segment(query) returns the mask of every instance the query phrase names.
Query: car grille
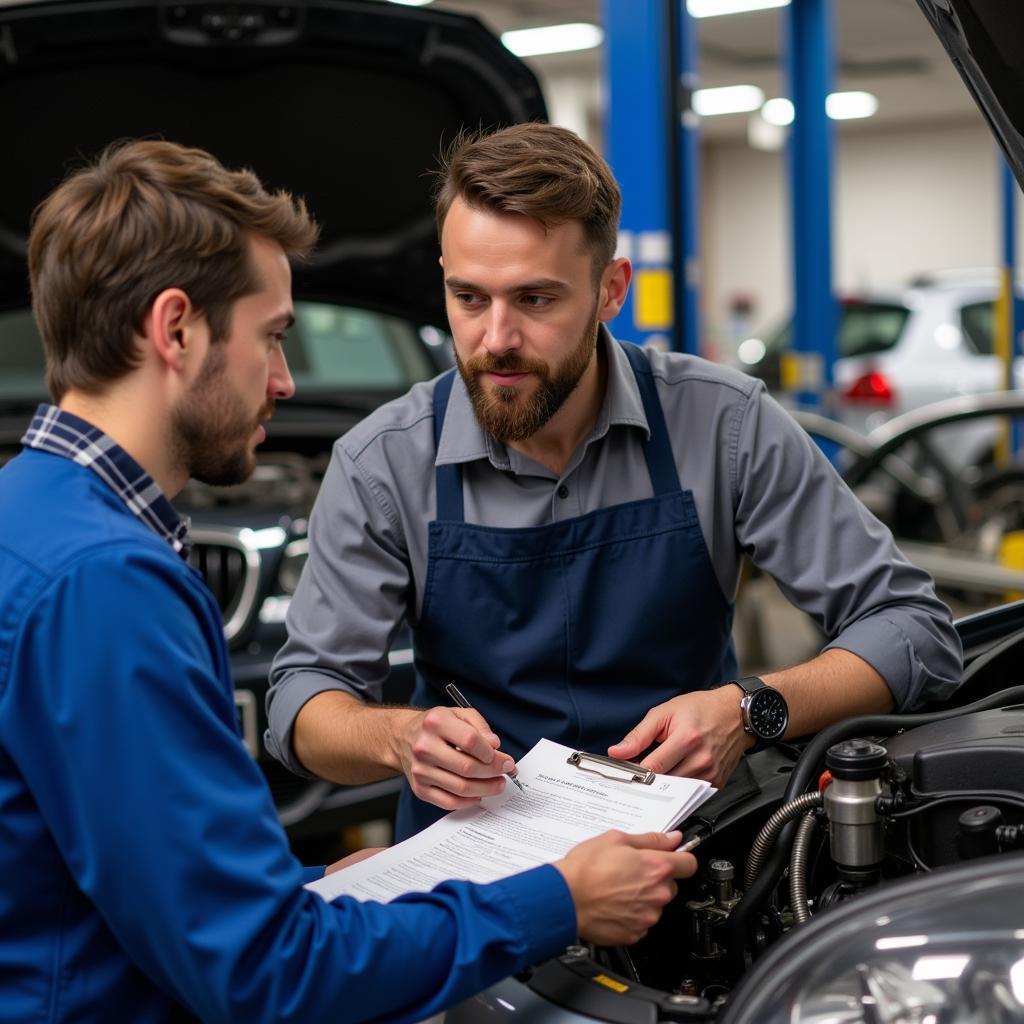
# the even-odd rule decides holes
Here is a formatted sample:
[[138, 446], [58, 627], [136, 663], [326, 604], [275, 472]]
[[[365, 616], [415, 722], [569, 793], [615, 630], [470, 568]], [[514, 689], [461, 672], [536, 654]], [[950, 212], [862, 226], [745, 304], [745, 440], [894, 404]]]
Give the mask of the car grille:
[[229, 643], [240, 634], [251, 618], [258, 594], [260, 567], [260, 551], [245, 542], [240, 533], [227, 529], [196, 528], [191, 531], [191, 543], [189, 561], [203, 576], [220, 607], [224, 621], [225, 636]]

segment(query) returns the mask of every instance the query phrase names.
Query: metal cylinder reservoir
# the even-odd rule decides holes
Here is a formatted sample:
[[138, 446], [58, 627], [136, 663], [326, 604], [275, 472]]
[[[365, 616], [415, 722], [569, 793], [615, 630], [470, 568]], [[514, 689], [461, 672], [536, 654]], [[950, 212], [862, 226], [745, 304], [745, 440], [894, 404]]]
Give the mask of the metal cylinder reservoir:
[[834, 780], [823, 793], [823, 804], [830, 826], [830, 851], [833, 860], [841, 870], [856, 875], [871, 871], [885, 858], [882, 825], [875, 803], [881, 793], [880, 777], [888, 756], [884, 747], [865, 739], [851, 739], [832, 746], [826, 754], [826, 765]]

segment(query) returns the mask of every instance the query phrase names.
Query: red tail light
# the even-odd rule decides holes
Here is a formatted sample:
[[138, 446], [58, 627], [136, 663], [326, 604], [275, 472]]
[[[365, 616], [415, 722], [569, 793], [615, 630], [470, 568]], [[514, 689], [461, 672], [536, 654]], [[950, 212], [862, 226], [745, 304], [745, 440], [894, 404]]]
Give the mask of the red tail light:
[[881, 404], [888, 404], [894, 401], [894, 391], [888, 378], [880, 372], [872, 371], [856, 379], [853, 383], [841, 396], [846, 400], [875, 402]]

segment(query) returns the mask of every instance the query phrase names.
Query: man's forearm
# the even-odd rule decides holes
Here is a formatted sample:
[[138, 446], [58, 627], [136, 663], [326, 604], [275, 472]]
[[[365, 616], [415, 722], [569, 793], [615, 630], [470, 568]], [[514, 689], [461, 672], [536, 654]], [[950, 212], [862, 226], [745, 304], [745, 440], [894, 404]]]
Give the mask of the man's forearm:
[[397, 751], [396, 737], [420, 712], [412, 708], [370, 706], [350, 694], [339, 691], [324, 691], [311, 698], [300, 710], [294, 723], [293, 744], [295, 756], [308, 771], [337, 783], [352, 785], [375, 781], [401, 774], [402, 766]]
[[341, 784], [360, 784], [404, 774], [415, 797], [447, 810], [478, 805], [481, 797], [498, 795], [506, 787], [503, 775], [515, 768], [513, 759], [498, 749], [500, 741], [480, 714], [472, 708], [438, 706], [428, 709], [367, 705], [348, 693], [331, 691], [318, 694], [302, 706], [293, 726], [292, 753], [308, 771]]
[[[705, 779], [720, 787], [728, 779], [743, 753], [751, 748], [755, 739], [744, 731], [740, 705], [743, 692], [732, 684], [680, 695], [649, 710], [642, 720], [619, 742], [608, 749], [609, 756], [631, 760], [643, 756], [642, 765], [659, 772]], [[883, 677], [863, 659], [842, 649], [830, 649], [807, 663], [765, 675], [764, 680], [784, 694], [789, 707], [790, 721], [785, 737], [793, 738], [818, 731], [837, 720], [851, 715], [885, 712], [893, 706], [893, 697]], [[645, 757], [642, 752], [654, 747]]]
[[814, 733], [840, 719], [855, 715], [887, 712], [893, 708], [893, 696], [882, 676], [867, 662], [851, 652], [834, 648], [826, 651], [806, 663], [765, 675], [764, 681], [780, 690], [785, 697], [789, 708], [790, 720], [786, 735], [790, 738]]

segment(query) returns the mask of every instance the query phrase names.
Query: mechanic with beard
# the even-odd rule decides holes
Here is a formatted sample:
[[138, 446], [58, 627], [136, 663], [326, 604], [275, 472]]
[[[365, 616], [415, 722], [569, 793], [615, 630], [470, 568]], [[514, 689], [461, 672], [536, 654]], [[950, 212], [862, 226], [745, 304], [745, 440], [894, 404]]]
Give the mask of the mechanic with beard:
[[[289, 637], [273, 668], [268, 744], [289, 767], [349, 784], [402, 773], [409, 782], [398, 811], [400, 837], [504, 787], [501, 774], [540, 737], [722, 785], [754, 742], [743, 725], [731, 638], [733, 604], [743, 552], [776, 579], [787, 597], [818, 620], [830, 641], [816, 659], [765, 677], [789, 702], [789, 737], [812, 733], [837, 719], [947, 697], [961, 678], [960, 643], [927, 575], [906, 562], [886, 529], [859, 504], [811, 441], [751, 377], [689, 356], [617, 344], [603, 325], [620, 311], [631, 279], [630, 262], [614, 256], [621, 195], [608, 166], [588, 145], [566, 129], [530, 123], [458, 140], [442, 165], [436, 207], [447, 308], [458, 368], [375, 412], [338, 441], [310, 521], [310, 555], [288, 615]], [[404, 617], [412, 625], [418, 682], [410, 708], [378, 707], [389, 647]], [[454, 680], [476, 711], [445, 707], [447, 681]]]
[[239, 738], [219, 605], [187, 562], [188, 528], [168, 501], [192, 476], [211, 484], [235, 484], [250, 476], [274, 402], [294, 391], [281, 343], [293, 317], [289, 260], [310, 250], [318, 232], [302, 204], [283, 193], [269, 195], [251, 172], [228, 172], [209, 154], [160, 141], [115, 147], [64, 182], [36, 211], [28, 249], [33, 305], [45, 349], [52, 404], [40, 406], [23, 440], [24, 450], [0, 471], [0, 922], [0, 1004], [4, 1021], [319, 1021], [418, 1021], [531, 963], [556, 955], [579, 934], [599, 943], [633, 942], [646, 932], [696, 861], [675, 850], [681, 835], [606, 835], [582, 844], [559, 861], [484, 887], [455, 881], [384, 905], [342, 897], [329, 904], [301, 886], [324, 869], [304, 870], [292, 855], [262, 775]]

